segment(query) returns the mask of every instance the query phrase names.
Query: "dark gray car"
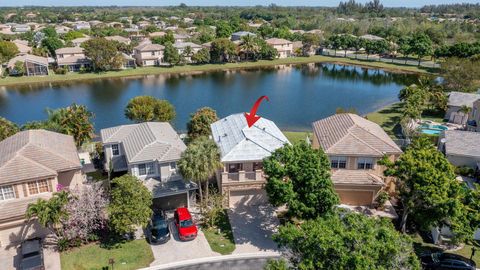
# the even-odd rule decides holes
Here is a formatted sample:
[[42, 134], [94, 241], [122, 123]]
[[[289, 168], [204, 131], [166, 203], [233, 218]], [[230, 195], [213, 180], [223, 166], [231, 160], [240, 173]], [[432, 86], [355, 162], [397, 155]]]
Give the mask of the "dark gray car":
[[20, 269], [25, 270], [44, 270], [43, 251], [41, 241], [40, 239], [32, 239], [24, 242], [21, 246], [21, 260]]

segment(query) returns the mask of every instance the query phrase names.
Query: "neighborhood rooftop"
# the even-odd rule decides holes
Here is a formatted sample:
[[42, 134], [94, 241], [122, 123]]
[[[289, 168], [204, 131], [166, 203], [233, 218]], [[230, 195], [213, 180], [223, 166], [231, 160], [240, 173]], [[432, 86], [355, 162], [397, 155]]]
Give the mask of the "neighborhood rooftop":
[[290, 144], [288, 140], [273, 122], [262, 117], [249, 129], [245, 116], [241, 113], [237, 113], [226, 117], [216, 122], [211, 125], [212, 133], [213, 138], [221, 150], [221, 158], [222, 162], [235, 161], [250, 161], [261, 160], [266, 156], [270, 155], [272, 152], [286, 144]]
[[479, 99], [480, 99], [480, 94], [471, 93], [457, 92], [450, 92], [449, 96], [448, 105], [450, 106], [454, 106], [458, 107], [467, 106], [471, 107], [473, 106], [473, 102]]
[[362, 117], [355, 114], [337, 114], [312, 123], [314, 134], [317, 138], [322, 149], [327, 153], [334, 153], [340, 155], [355, 155], [358, 153], [368, 154], [372, 156], [380, 157], [388, 153], [401, 153], [401, 150], [385, 132], [380, 126]]
[[0, 183], [4, 184], [21, 180], [52, 176], [56, 176], [58, 172], [81, 168], [73, 137], [45, 130], [27, 130], [18, 133], [0, 142]]
[[446, 155], [453, 155], [475, 157], [480, 157], [480, 132], [473, 132], [457, 130], [446, 130], [445, 133], [445, 151]]

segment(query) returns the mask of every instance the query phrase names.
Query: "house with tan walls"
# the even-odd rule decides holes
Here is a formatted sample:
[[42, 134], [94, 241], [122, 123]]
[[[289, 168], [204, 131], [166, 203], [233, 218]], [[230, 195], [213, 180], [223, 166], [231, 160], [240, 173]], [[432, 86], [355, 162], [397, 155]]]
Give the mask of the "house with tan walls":
[[380, 126], [358, 115], [345, 113], [347, 114], [337, 114], [312, 123], [313, 133], [312, 147], [316, 149], [321, 148], [327, 155], [331, 163], [332, 175], [331, 177], [336, 191], [339, 195], [342, 204], [365, 206], [372, 206], [377, 195], [382, 190], [393, 191], [393, 181], [383, 176], [384, 167], [376, 163], [386, 155], [393, 161], [397, 159], [402, 153], [402, 151], [385, 132]]
[[277, 38], [271, 38], [264, 41], [278, 51], [278, 58], [285, 58], [293, 56], [293, 43], [290, 41], [285, 39]]
[[146, 42], [139, 45], [134, 48], [134, 57], [136, 60], [138, 66], [160, 66], [163, 62], [164, 46], [157, 44], [151, 44], [150, 42]]
[[220, 150], [223, 167], [217, 171], [216, 176], [218, 186], [221, 193], [225, 195], [225, 206], [234, 207], [241, 205], [253, 205], [262, 204], [268, 201], [264, 188], [266, 181], [263, 171], [263, 159], [269, 156], [277, 149], [282, 147], [286, 144], [291, 144], [279, 129], [272, 121], [262, 117], [251, 127], [248, 127], [246, 120], [242, 113], [231, 115], [219, 120], [211, 125], [212, 137]]
[[152, 193], [154, 207], [159, 209], [170, 210], [179, 207], [188, 207], [195, 202], [195, 192], [197, 185], [188, 179], [184, 179], [177, 168], [177, 162], [180, 160], [182, 152], [186, 150], [186, 146], [171, 125], [165, 122], [146, 122], [137, 124], [122, 125], [100, 130], [101, 140], [103, 145], [105, 158], [105, 170], [114, 173], [128, 173], [138, 178]]
[[80, 47], [66, 47], [55, 50], [57, 66], [61, 68], [65, 68], [71, 72], [75, 71], [79, 71], [83, 68], [87, 68], [91, 66], [91, 61], [85, 56], [84, 49]]
[[72, 189], [83, 185], [84, 177], [81, 171], [81, 165], [73, 138], [74, 137], [44, 130], [26, 130], [18, 133], [0, 142], [0, 249], [9, 248], [27, 239], [35, 237], [43, 237], [49, 233], [35, 221], [26, 221], [25, 214], [28, 204], [36, 202], [40, 198], [46, 199], [51, 197], [53, 192], [63, 189]]

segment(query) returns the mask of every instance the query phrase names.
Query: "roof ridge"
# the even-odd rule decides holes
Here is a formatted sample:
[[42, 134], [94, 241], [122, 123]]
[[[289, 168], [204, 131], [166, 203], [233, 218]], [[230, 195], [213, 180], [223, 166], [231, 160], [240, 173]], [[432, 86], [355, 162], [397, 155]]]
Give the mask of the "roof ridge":
[[[54, 156], [58, 157], [66, 162], [71, 163], [72, 163], [72, 161], [63, 157], [63, 156], [57, 154], [53, 152], [46, 148], [42, 147], [32, 144], [31, 146], [33, 147], [40, 148], [40, 149], [45, 151]], [[24, 157], [23, 154], [22, 157]], [[19, 150], [18, 152], [20, 152]]]
[[[382, 138], [371, 132], [365, 128], [360, 126], [357, 126], [360, 128], [364, 130], [376, 138], [390, 146], [390, 147], [395, 148], [400, 148], [394, 143], [396, 145], [392, 145], [388, 142]], [[366, 119], [365, 119], [365, 120], [369, 121]]]
[[377, 152], [378, 152], [383, 155], [385, 154], [384, 152], [380, 151], [374, 147], [372, 146], [368, 143], [361, 139], [357, 136], [354, 134], [349, 132], [349, 134], [355, 138], [359, 141], [363, 143], [365, 145]]

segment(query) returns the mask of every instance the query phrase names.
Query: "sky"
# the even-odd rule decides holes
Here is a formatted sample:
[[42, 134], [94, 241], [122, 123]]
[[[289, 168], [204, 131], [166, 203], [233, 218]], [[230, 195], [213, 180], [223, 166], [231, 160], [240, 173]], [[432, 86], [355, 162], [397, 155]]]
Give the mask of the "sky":
[[[172, 0], [143, 0], [139, 1], [129, 0], [0, 0], [0, 6], [22, 6], [27, 5], [50, 6], [77, 6], [81, 5], [98, 6], [106, 6], [110, 5], [125, 6], [162, 6], [179, 5], [181, 2], [191, 6], [243, 6], [266, 5], [273, 3], [282, 6], [337, 6], [340, 1], [338, 0], [271, 0], [267, 1], [255, 0]], [[480, 0], [383, 0], [382, 3], [387, 7], [420, 7], [424, 5], [435, 4], [469, 3], [479, 3]], [[363, 3], [368, 2], [368, 0], [356, 0]]]

